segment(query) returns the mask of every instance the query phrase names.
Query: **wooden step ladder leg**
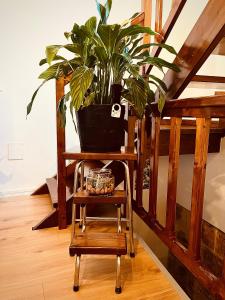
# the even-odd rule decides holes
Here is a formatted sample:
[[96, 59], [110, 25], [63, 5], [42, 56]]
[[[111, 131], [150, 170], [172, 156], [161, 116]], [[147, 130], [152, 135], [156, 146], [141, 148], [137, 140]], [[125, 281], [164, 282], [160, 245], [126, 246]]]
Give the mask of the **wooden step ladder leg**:
[[73, 291], [76, 292], [79, 290], [79, 277], [80, 265], [80, 261], [81, 257], [80, 255], [76, 255], [75, 260], [75, 266], [74, 281]]
[[121, 257], [119, 254], [117, 257], [117, 263], [116, 278], [116, 282], [115, 293], [120, 294], [122, 290], [121, 285]]
[[121, 204], [117, 205], [117, 232], [120, 233], [122, 232], [121, 217], [121, 205], [119, 205]]
[[130, 257], [135, 257], [134, 245], [133, 232], [133, 215], [131, 197], [131, 193], [130, 176], [129, 171], [128, 162], [124, 163], [126, 162], [121, 161], [123, 164], [125, 169], [125, 173], [127, 190], [127, 214], [129, 221], [129, 230], [130, 248]]

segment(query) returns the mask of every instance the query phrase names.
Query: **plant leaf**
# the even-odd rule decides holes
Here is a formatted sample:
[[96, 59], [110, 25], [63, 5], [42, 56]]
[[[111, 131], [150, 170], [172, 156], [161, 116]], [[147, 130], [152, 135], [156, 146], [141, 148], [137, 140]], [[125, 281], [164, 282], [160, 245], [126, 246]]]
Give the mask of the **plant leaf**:
[[153, 75], [148, 74], [150, 75], [147, 76], [151, 78], [159, 84], [165, 92], [168, 90], [166, 84], [161, 80], [157, 77]]
[[62, 46], [60, 45], [51, 45], [46, 47], [46, 52], [45, 50], [46, 55], [47, 63], [50, 65], [53, 60], [57, 54], [60, 48], [62, 48]]
[[48, 80], [49, 79], [47, 79], [43, 81], [35, 91], [33, 95], [32, 96], [31, 100], [27, 106], [27, 112], [26, 116], [28, 116], [30, 113], [31, 112], [34, 100], [39, 90]]
[[144, 33], [151, 35], [155, 35], [156, 33], [148, 27], [144, 27], [139, 25], [130, 25], [129, 27], [123, 28], [122, 28], [118, 37], [118, 41], [119, 40], [125, 37], [139, 34]]
[[54, 78], [58, 78], [58, 77], [60, 74], [60, 67], [61, 63], [57, 63], [51, 66], [46, 70], [40, 74], [38, 78], [41, 79], [49, 80]]
[[144, 80], [132, 78], [129, 78], [125, 80], [125, 82], [127, 86], [131, 97], [130, 96], [130, 100], [133, 105], [136, 112], [139, 117], [142, 117], [144, 112], [147, 101], [147, 98], [148, 96]]
[[[58, 55], [56, 55], [52, 61], [55, 61], [60, 60], [64, 61], [67, 60], [63, 57]], [[47, 59], [45, 58], [46, 59], [42, 59], [39, 63], [40, 67], [41, 66], [47, 63]]]
[[85, 66], [82, 66], [77, 68], [74, 72], [70, 82], [71, 96], [72, 101], [71, 101], [76, 111], [80, 108], [84, 100], [85, 93], [86, 93], [92, 82], [94, 74], [93, 75], [93, 70]]
[[149, 44], [150, 48], [152, 46], [157, 46], [161, 48], [165, 49], [171, 53], [175, 55], [177, 55], [177, 53], [175, 49], [173, 49], [175, 48], [171, 46], [163, 43], [151, 43]]
[[95, 92], [90, 93], [87, 97], [86, 96], [83, 104], [83, 107], [86, 107], [90, 105], [94, 102], [95, 96]]
[[165, 60], [158, 57], [149, 57], [145, 59], [144, 58], [143, 63], [148, 63], [156, 66], [165, 67], [171, 69], [176, 72], [179, 72], [180, 70], [180, 68], [176, 65], [172, 63], [170, 63], [166, 61]]
[[85, 25], [87, 29], [90, 33], [92, 33], [96, 30], [97, 22], [96, 16], [95, 18], [94, 16], [90, 18], [86, 21]]
[[120, 25], [116, 24], [114, 25], [110, 25], [100, 24], [98, 28], [98, 33], [108, 52], [108, 53], [112, 53], [114, 49], [115, 45], [120, 29]]
[[162, 113], [165, 103], [165, 98], [163, 94], [161, 93], [160, 92], [160, 96], [158, 100], [158, 109], [160, 113]]

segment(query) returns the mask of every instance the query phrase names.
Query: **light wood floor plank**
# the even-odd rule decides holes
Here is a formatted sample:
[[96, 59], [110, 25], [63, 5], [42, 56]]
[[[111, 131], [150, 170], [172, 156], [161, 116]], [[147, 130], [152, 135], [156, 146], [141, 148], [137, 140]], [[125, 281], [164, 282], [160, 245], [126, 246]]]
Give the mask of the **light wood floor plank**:
[[[115, 283], [115, 270], [116, 268], [114, 256], [82, 256], [80, 275], [80, 291], [76, 294], [72, 291], [74, 266], [74, 259], [69, 256], [68, 249], [70, 238], [69, 228], [65, 230], [60, 231], [54, 228], [37, 231], [32, 231], [31, 228], [43, 217], [50, 211], [50, 207], [49, 200], [47, 196], [30, 197], [26, 196], [0, 199], [0, 299], [9, 300], [39, 300], [43, 299], [48, 300], [65, 300], [69, 299], [86, 300], [101, 300], [105, 299], [109, 300], [113, 299], [142, 300], [152, 299], [157, 300], [174, 300], [181, 299], [177, 291], [173, 288], [168, 280], [155, 264], [149, 255], [136, 240], [136, 247], [137, 255], [133, 260], [128, 256], [122, 257], [122, 279], [123, 291], [119, 296], [114, 293]], [[96, 230], [96, 223], [92, 223], [91, 230]], [[109, 229], [104, 225], [101, 231], [106, 231]]]

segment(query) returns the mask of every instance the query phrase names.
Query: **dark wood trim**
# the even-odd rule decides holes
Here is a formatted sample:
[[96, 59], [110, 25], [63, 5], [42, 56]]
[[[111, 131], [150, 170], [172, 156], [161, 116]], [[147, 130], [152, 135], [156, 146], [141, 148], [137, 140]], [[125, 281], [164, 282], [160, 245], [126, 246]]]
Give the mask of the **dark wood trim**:
[[174, 61], [179, 67], [180, 65], [181, 72], [177, 73], [169, 69], [164, 79], [164, 81], [168, 87], [168, 91], [166, 95], [166, 99], [171, 99], [178, 98], [183, 91], [186, 87], [191, 81], [193, 77], [198, 71], [220, 41], [225, 35], [225, 24], [224, 20], [225, 10], [224, 0], [210, 0], [207, 4], [201, 15], [183, 45]]
[[58, 108], [58, 104], [60, 100], [64, 94], [64, 87], [65, 83], [63, 77], [62, 77], [57, 80], [56, 81], [56, 112], [57, 134], [57, 175], [58, 197], [58, 223], [59, 229], [65, 229], [67, 225], [66, 206], [66, 180], [65, 182], [66, 168], [65, 161], [62, 155], [63, 152], [65, 152], [65, 128], [62, 127], [60, 123], [60, 117], [59, 113], [57, 109]]
[[50, 213], [34, 226], [33, 225], [32, 230], [38, 230], [46, 228], [54, 227], [58, 226], [58, 211], [57, 209], [53, 209]]
[[169, 236], [175, 236], [175, 231], [176, 209], [176, 203], [177, 185], [177, 181], [179, 162], [180, 141], [181, 129], [181, 125], [182, 119], [180, 118], [172, 118], [171, 121], [170, 137], [169, 152], [169, 161], [168, 178], [167, 199], [166, 222], [166, 229], [168, 233]]
[[47, 194], [49, 193], [47, 185], [47, 183], [45, 183], [39, 187], [34, 191], [31, 193], [31, 196], [46, 194]]
[[150, 181], [149, 202], [149, 214], [151, 218], [156, 219], [156, 209], [157, 197], [158, 177], [158, 170], [159, 152], [159, 148], [160, 128], [160, 117], [152, 117], [151, 139], [150, 162]]
[[210, 126], [210, 119], [198, 118], [196, 120], [196, 142], [194, 162], [193, 178], [192, 187], [191, 213], [189, 236], [189, 240], [188, 253], [192, 259], [197, 260], [200, 258], [200, 252], [201, 230], [201, 226], [203, 209], [204, 195], [205, 184], [206, 166], [208, 151], [208, 146]]

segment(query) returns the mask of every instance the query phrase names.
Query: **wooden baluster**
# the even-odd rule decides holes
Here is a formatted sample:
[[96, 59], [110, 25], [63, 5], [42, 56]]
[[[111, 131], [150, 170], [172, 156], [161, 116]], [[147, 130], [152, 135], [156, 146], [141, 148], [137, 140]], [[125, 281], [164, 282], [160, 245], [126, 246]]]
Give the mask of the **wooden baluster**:
[[[141, 3], [141, 9], [143, 13], [144, 11], [144, 21], [142, 25], [149, 27], [151, 27], [152, 11], [152, 0], [142, 0]], [[145, 44], [150, 42], [150, 35], [144, 35], [143, 42]]]
[[171, 118], [170, 141], [169, 148], [169, 161], [168, 178], [167, 201], [166, 224], [166, 231], [167, 229], [169, 237], [174, 237], [175, 235], [175, 230], [176, 208], [176, 203], [177, 185], [177, 181], [179, 161], [180, 140], [181, 126], [182, 119], [173, 117], [174, 118]]
[[138, 207], [142, 207], [143, 205], [142, 201], [143, 181], [143, 173], [145, 161], [144, 155], [145, 139], [145, 118], [141, 120], [139, 120], [138, 127], [138, 147], [137, 145], [138, 151], [138, 158], [137, 175], [136, 190], [136, 198]]
[[[144, 14], [144, 21], [141, 25], [152, 28], [151, 27], [152, 13], [152, 0], [142, 0], [141, 3], [141, 9]], [[142, 43], [145, 44], [147, 44], [151, 42], [151, 36], [148, 34], [144, 34]], [[147, 65], [145, 66], [146, 65], [142, 66], [142, 74], [145, 74], [145, 70], [147, 67]]]
[[191, 212], [189, 239], [188, 254], [194, 259], [198, 260], [200, 257], [200, 249], [201, 231], [202, 213], [203, 209], [204, 193], [206, 166], [208, 150], [208, 146], [211, 118], [196, 118], [196, 141], [195, 150], [194, 165], [193, 176], [192, 189]]
[[158, 176], [158, 168], [159, 152], [159, 148], [160, 128], [160, 117], [152, 117], [151, 139], [151, 144], [150, 165], [150, 183], [149, 204], [149, 216], [154, 219], [156, 219], [156, 212], [157, 196]]
[[57, 176], [58, 198], [58, 225], [59, 229], [63, 229], [66, 228], [67, 223], [66, 214], [66, 187], [65, 178], [66, 170], [65, 161], [63, 157], [62, 153], [65, 152], [65, 130], [64, 128], [60, 126], [60, 116], [58, 110], [57, 110], [59, 102], [61, 98], [64, 94], [64, 79], [65, 78], [61, 77], [56, 81], [56, 108], [57, 130]]
[[[162, 18], [163, 4], [163, 0], [156, 0], [155, 15], [155, 31], [161, 34], [162, 30]], [[154, 36], [155, 42], [160, 42], [162, 40], [162, 36], [158, 35], [156, 35]]]

